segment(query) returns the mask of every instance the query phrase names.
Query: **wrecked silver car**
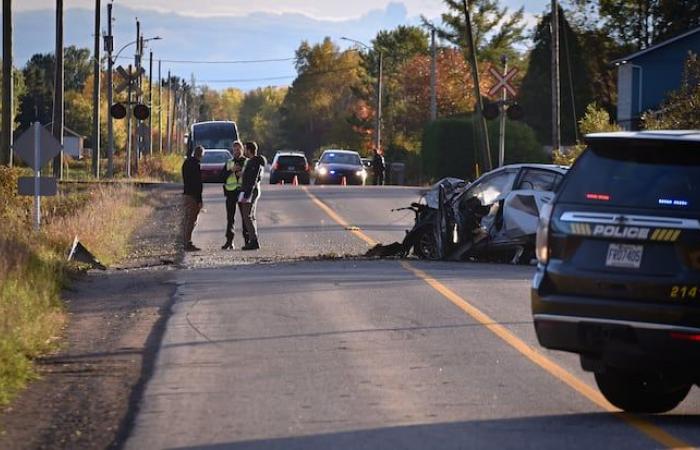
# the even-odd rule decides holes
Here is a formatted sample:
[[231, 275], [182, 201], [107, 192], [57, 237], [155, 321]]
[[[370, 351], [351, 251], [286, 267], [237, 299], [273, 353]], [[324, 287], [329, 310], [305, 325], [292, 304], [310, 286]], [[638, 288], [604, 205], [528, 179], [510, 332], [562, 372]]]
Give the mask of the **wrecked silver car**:
[[373, 249], [375, 255], [397, 254], [406, 257], [410, 252], [422, 259], [431, 259], [501, 261], [516, 263], [529, 263], [534, 257], [535, 237], [540, 208], [552, 199], [567, 170], [565, 166], [537, 164], [517, 164], [502, 167], [487, 173], [470, 183], [454, 178], [442, 179], [425, 192], [420, 201], [406, 208], [415, 212], [415, 225], [407, 234], [403, 242]]

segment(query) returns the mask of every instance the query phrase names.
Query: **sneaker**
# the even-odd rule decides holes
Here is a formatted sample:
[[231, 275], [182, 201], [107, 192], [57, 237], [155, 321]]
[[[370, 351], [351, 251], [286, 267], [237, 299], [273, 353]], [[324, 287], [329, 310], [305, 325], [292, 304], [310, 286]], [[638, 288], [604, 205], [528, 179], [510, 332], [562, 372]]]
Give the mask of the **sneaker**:
[[194, 252], [202, 250], [191, 243], [187, 243], [189, 244], [186, 244], [184, 250], [187, 252]]

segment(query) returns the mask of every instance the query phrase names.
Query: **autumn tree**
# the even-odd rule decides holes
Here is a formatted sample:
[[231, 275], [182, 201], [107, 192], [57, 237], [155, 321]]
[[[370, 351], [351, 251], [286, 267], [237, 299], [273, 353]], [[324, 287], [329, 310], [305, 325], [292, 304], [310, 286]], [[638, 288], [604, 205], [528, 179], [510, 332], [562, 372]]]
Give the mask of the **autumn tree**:
[[353, 93], [353, 87], [358, 85], [364, 70], [360, 64], [360, 57], [356, 51], [341, 51], [329, 38], [325, 38], [320, 44], [312, 45], [304, 40], [296, 52], [296, 61], [297, 77], [292, 83], [281, 107], [283, 134], [288, 145], [302, 150], [310, 155], [327, 145], [342, 145], [357, 148], [362, 140], [349, 120], [357, 105], [358, 100]]

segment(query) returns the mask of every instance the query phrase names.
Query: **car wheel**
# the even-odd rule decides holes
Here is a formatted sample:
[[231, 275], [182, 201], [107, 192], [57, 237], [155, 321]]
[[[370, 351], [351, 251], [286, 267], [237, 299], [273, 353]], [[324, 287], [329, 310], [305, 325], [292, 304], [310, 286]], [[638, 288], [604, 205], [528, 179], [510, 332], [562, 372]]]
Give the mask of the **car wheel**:
[[687, 395], [693, 383], [691, 383], [668, 374], [662, 374], [646, 372], [625, 371], [609, 368], [602, 372], [595, 373], [595, 380], [600, 390], [608, 401], [626, 412], [639, 413], [661, 413], [669, 411], [676, 407]]
[[435, 260], [440, 259], [437, 243], [432, 228], [428, 227], [421, 232], [416, 238], [414, 246], [414, 252], [416, 256], [422, 259]]

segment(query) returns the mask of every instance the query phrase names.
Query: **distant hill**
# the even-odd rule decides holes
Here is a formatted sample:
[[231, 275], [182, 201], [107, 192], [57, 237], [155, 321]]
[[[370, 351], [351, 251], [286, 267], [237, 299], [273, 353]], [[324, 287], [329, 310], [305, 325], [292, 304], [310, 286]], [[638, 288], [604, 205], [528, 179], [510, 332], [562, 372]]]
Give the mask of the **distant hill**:
[[[401, 3], [390, 3], [386, 9], [372, 11], [357, 19], [341, 21], [321, 20], [298, 14], [281, 14], [255, 13], [242, 17], [195, 18], [169, 13], [136, 10], [114, 5], [115, 50], [135, 39], [135, 17], [139, 17], [146, 37], [160, 35], [164, 40], [152, 43], [155, 58], [175, 60], [243, 60], [293, 57], [296, 49], [302, 40], [317, 42], [328, 36], [345, 45], [339, 38], [345, 36], [368, 42], [382, 29], [390, 29], [402, 24], [419, 24], [418, 17], [408, 17], [406, 7]], [[169, 68], [175, 74], [189, 79], [193, 72], [197, 80], [261, 80], [248, 82], [207, 83], [214, 88], [235, 86], [246, 90], [265, 85], [284, 85], [291, 82], [295, 73], [292, 61], [253, 64], [219, 65], [163, 63], [163, 77]], [[55, 26], [53, 9], [15, 13], [14, 23], [15, 35], [14, 41], [15, 65], [22, 67], [33, 53], [52, 52]], [[94, 12], [86, 9], [67, 9], [65, 13], [65, 45], [75, 45], [92, 49], [92, 43]], [[133, 47], [125, 49], [118, 63], [128, 65], [133, 55]], [[106, 29], [106, 7], [103, 13], [103, 29]]]

